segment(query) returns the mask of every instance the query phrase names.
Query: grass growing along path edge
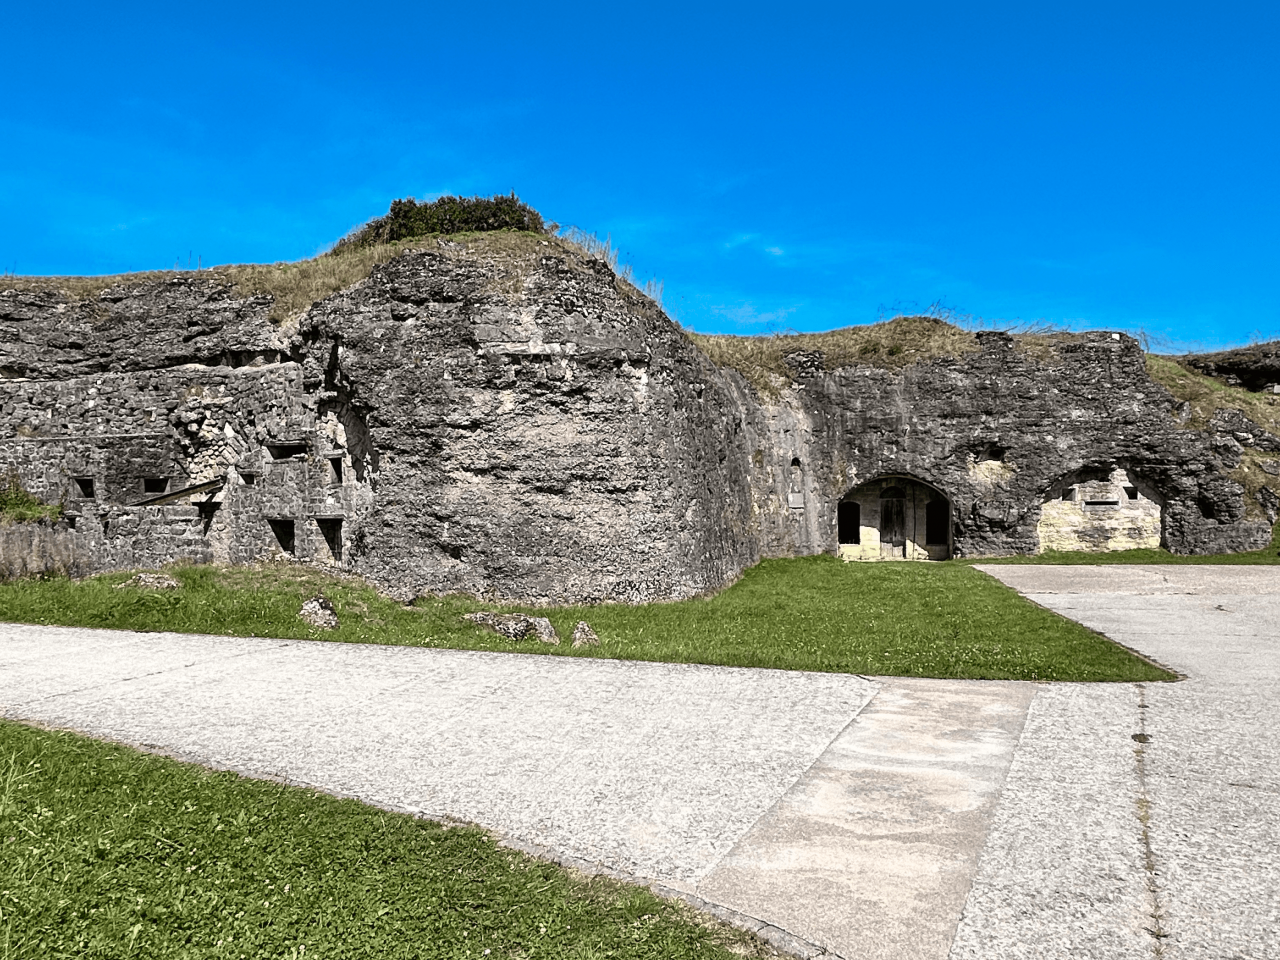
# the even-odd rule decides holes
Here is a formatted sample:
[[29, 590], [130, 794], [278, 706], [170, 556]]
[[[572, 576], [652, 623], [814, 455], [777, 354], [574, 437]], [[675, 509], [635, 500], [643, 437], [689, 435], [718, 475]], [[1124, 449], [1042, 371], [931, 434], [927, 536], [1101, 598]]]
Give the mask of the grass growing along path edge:
[[250, 958], [254, 960], [460, 958], [483, 960], [713, 960], [778, 955], [763, 942], [635, 886], [580, 874], [499, 846], [478, 827], [448, 826], [295, 787], [243, 778], [62, 732], [48, 732], [0, 720], [0, 959], [9, 960]]
[[[745, 572], [741, 580], [715, 596], [672, 603], [535, 608], [487, 603], [463, 596], [424, 598], [407, 608], [357, 581], [335, 578], [316, 568], [287, 564], [232, 568], [193, 566], [168, 568], [184, 584], [180, 590], [164, 591], [118, 586], [129, 574], [111, 574], [78, 582], [58, 578], [0, 583], [0, 620], [107, 628], [344, 641], [863, 674], [953, 678], [1081, 681], [1148, 681], [1172, 679], [1172, 675], [1084, 627], [1036, 605], [989, 576], [960, 563], [852, 564], [827, 556], [764, 561]], [[565, 641], [559, 646], [508, 640], [460, 619], [481, 608], [547, 615]], [[297, 618], [300, 602], [320, 590], [334, 603], [342, 625], [335, 631], [316, 630]], [[602, 638], [600, 647], [573, 650], [566, 641], [578, 620], [587, 620]]]

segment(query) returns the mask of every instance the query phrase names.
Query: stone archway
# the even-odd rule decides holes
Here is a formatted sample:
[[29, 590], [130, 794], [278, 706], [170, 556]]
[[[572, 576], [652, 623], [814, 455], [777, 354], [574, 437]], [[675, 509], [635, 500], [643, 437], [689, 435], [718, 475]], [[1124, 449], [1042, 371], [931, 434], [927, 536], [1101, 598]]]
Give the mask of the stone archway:
[[928, 484], [906, 474], [881, 477], [858, 486], [845, 495], [837, 506], [837, 555], [846, 560], [879, 560], [883, 559], [940, 560], [952, 556], [951, 505], [946, 496]]

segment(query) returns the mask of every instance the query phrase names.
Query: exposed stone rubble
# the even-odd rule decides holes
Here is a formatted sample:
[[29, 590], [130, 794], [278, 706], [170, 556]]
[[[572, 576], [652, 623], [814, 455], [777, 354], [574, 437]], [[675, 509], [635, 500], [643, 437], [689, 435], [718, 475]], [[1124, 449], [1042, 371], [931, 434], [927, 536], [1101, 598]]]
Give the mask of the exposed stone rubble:
[[[0, 533], [0, 572], [91, 571], [187, 562], [253, 562], [276, 554], [350, 570], [405, 598], [444, 591], [535, 603], [682, 599], [722, 588], [761, 557], [836, 552], [841, 504], [862, 495], [865, 521], [893, 485], [945, 499], [941, 542], [897, 555], [974, 557], [1038, 552], [1043, 506], [1093, 478], [1123, 472], [1159, 514], [1158, 540], [1179, 554], [1255, 549], [1269, 542], [1268, 524], [1229, 472], [1260, 452], [1280, 451], [1280, 440], [1239, 414], [1223, 414], [1207, 432], [1187, 427], [1186, 412], [1148, 375], [1136, 340], [1108, 332], [1061, 336], [1037, 351], [1004, 333], [976, 333], [969, 352], [892, 370], [860, 363], [829, 370], [820, 349], [788, 353], [776, 394], [764, 395], [736, 371], [718, 367], [658, 308], [597, 257], [533, 234], [493, 234], [471, 241], [431, 241], [374, 268], [368, 278], [311, 306], [294, 325], [272, 323], [270, 296], [243, 296], [215, 273], [140, 275], [81, 300], [49, 288], [0, 289], [0, 472], [13, 467], [32, 494], [66, 504], [64, 523]], [[1055, 531], [1071, 518], [1057, 506]]]
[[141, 572], [117, 585], [116, 589], [131, 587], [162, 590], [179, 589], [182, 585], [180, 581], [168, 574], [160, 573]]
[[1205, 374], [1216, 377], [1233, 386], [1240, 386], [1253, 391], [1280, 394], [1280, 341], [1272, 341], [1241, 348], [1189, 357], [1187, 361], [1191, 366]]
[[489, 629], [509, 639], [520, 640], [535, 638], [546, 644], [556, 645], [560, 644], [560, 639], [549, 619], [520, 614], [510, 614], [482, 611], [464, 615], [464, 619]]
[[575, 627], [572, 636], [572, 648], [579, 648], [587, 646], [598, 646], [600, 643], [600, 638], [588, 623], [584, 621], [578, 621]]
[[315, 628], [328, 630], [335, 629], [339, 626], [339, 618], [331, 601], [322, 595], [317, 595], [303, 602], [298, 617]]

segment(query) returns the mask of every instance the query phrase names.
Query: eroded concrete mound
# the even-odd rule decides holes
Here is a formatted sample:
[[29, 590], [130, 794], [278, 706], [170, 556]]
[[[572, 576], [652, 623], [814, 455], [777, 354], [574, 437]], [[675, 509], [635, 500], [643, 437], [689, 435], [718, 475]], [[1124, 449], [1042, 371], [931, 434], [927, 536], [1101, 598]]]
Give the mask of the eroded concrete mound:
[[[273, 556], [344, 567], [406, 597], [439, 591], [535, 601], [640, 601], [689, 597], [723, 587], [761, 557], [840, 552], [851, 558], [974, 556], [1037, 552], [1046, 537], [1059, 546], [1163, 545], [1186, 554], [1265, 546], [1270, 531], [1230, 473], [1240, 464], [1239, 423], [1195, 431], [1180, 421], [1174, 398], [1147, 376], [1141, 349], [1129, 336], [1105, 333], [1053, 336], [1034, 343], [1000, 333], [947, 332], [959, 348], [903, 365], [809, 349], [788, 354], [785, 374], [754, 378], [708, 354], [603, 260], [554, 237], [506, 232], [461, 240], [427, 239], [292, 318], [271, 319], [272, 295], [246, 294], [220, 273], [126, 276], [89, 293], [67, 292], [56, 278], [0, 289], [0, 470], [13, 469], [30, 492], [66, 503], [66, 521], [39, 531], [40, 549], [78, 572], [184, 561], [248, 562]], [[32, 549], [32, 536], [0, 532], [0, 549]], [[1263, 430], [1259, 449], [1280, 449], [1280, 440]]]

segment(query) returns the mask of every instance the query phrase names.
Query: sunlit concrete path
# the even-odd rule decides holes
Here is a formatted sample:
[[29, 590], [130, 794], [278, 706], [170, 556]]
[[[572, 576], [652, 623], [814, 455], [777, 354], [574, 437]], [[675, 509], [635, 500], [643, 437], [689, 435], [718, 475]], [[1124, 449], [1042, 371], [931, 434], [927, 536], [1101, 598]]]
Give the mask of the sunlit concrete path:
[[990, 566], [981, 568], [1047, 608], [1071, 617], [1185, 675], [1181, 682], [1131, 685], [1046, 685], [1033, 701], [952, 950], [953, 958], [1152, 957], [1227, 960], [1280, 957], [1280, 568], [1227, 566]]
[[945, 960], [949, 957], [1280, 957], [1276, 740], [1280, 575], [1251, 568], [1221, 580], [1204, 568], [1160, 568], [1157, 580], [1138, 569], [991, 567], [1021, 591], [1193, 677], [1178, 684], [1071, 685], [899, 679], [325, 643], [0, 625], [0, 711], [9, 718], [82, 731], [214, 766], [304, 784], [409, 812], [478, 822], [514, 845], [575, 865], [654, 883], [753, 928], [801, 956]]

